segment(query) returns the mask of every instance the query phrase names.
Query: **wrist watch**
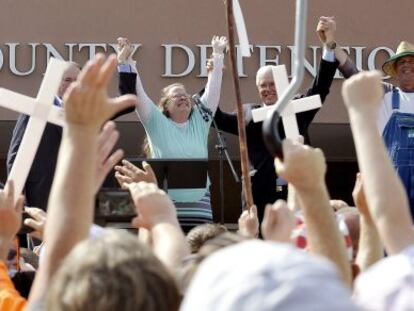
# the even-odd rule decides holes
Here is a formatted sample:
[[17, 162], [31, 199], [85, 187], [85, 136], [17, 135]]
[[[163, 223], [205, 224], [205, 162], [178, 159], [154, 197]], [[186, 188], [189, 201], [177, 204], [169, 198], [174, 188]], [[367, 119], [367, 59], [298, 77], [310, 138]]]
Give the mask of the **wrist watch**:
[[334, 50], [335, 49], [337, 45], [336, 41], [330, 41], [332, 42], [327, 42], [326, 45], [327, 48], [331, 50]]

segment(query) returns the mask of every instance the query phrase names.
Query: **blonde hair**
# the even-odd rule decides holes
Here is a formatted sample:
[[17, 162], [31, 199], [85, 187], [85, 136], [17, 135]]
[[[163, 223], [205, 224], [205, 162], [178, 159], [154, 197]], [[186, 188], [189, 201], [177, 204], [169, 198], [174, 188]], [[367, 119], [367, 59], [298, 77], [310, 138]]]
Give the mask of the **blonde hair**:
[[228, 246], [247, 240], [247, 238], [238, 234], [227, 231], [223, 232], [210, 239], [206, 240], [197, 253], [192, 254], [182, 261], [182, 265], [178, 268], [177, 276], [180, 288], [182, 294], [185, 294], [191, 282], [201, 263], [209, 256], [217, 251]]
[[227, 229], [224, 225], [220, 224], [211, 224], [207, 223], [207, 224], [198, 225], [189, 231], [186, 237], [191, 249], [191, 253], [197, 253], [202, 246], [208, 241], [227, 231]]
[[[185, 91], [185, 86], [181, 83], [174, 83], [169, 85], [168, 85], [161, 90], [161, 96], [159, 101], [158, 102], [158, 106], [163, 114], [168, 118], [170, 118], [169, 112], [168, 112], [167, 108], [170, 101], [171, 100], [168, 94], [171, 89], [175, 87], [180, 87], [184, 89]], [[152, 157], [150, 145], [147, 135], [144, 139], [142, 146], [142, 150], [144, 154], [147, 158], [151, 158]]]
[[76, 246], [63, 262], [54, 279], [46, 298], [46, 310], [96, 310], [100, 311], [113, 310], [179, 310], [180, 297], [177, 286], [173, 278], [162, 264], [147, 247], [138, 242], [136, 237], [129, 233], [118, 230], [107, 230], [102, 237], [95, 239], [87, 239]]
[[170, 98], [168, 95], [168, 93], [172, 88], [176, 87], [180, 87], [184, 89], [185, 91], [185, 87], [183, 84], [179, 83], [174, 83], [164, 87], [161, 91], [161, 95], [158, 105], [161, 110], [163, 114], [169, 118], [170, 117], [168, 112], [167, 107], [171, 99]]
[[152, 154], [149, 141], [148, 136], [146, 135], [143, 141], [142, 146], [142, 151], [145, 157], [148, 158], [152, 158]]

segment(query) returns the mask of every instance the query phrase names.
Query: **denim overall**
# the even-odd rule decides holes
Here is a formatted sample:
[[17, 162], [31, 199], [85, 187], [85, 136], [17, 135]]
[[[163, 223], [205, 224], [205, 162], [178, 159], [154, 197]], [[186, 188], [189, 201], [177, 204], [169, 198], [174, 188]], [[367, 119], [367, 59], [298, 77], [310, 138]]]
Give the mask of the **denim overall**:
[[385, 127], [382, 135], [384, 139], [390, 158], [404, 185], [409, 199], [411, 216], [414, 220], [414, 114], [408, 113], [402, 113], [398, 111], [400, 107], [400, 95], [397, 88], [393, 88], [392, 95], [392, 104], [393, 112], [388, 122]]

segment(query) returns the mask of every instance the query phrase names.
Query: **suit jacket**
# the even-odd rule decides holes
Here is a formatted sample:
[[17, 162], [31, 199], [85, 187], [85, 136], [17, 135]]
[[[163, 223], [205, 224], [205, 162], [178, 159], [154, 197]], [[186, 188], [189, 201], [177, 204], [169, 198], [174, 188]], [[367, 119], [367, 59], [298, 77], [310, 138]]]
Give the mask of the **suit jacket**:
[[[250, 162], [256, 171], [255, 175], [252, 178], [252, 185], [253, 199], [258, 208], [259, 215], [259, 219], [262, 219], [265, 205], [273, 202], [282, 197], [276, 192], [276, 175], [274, 165], [274, 159], [268, 151], [263, 140], [262, 129], [262, 122], [255, 123], [252, 121], [246, 125], [246, 135]], [[323, 103], [328, 94], [339, 62], [329, 62], [322, 59], [320, 64], [318, 73], [311, 86], [306, 93], [295, 96], [296, 99], [319, 94]], [[218, 109], [215, 116], [215, 120], [219, 128], [223, 131], [238, 135], [237, 116], [234, 114], [226, 113]], [[306, 144], [309, 144], [308, 128], [319, 109], [315, 109], [296, 114], [299, 131], [304, 136]], [[279, 132], [282, 138], [285, 138], [282, 122], [279, 123]]]
[[[62, 135], [62, 128], [56, 125], [47, 123], [26, 182], [25, 187], [26, 204], [29, 206], [34, 206], [46, 210], [48, 198], [54, 175], [56, 163]], [[12, 167], [26, 129], [29, 120], [29, 116], [21, 114], [18, 118], [13, 133], [7, 156], [7, 172], [10, 173]]]

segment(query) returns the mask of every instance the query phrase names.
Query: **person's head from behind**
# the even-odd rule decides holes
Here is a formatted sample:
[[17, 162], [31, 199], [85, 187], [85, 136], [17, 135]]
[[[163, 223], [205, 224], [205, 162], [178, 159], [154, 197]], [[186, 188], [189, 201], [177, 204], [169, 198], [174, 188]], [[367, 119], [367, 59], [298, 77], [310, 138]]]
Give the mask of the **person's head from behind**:
[[174, 121], [178, 123], [182, 123], [188, 120], [192, 110], [193, 104], [190, 96], [187, 92], [183, 84], [179, 83], [174, 83], [163, 88], [161, 92], [161, 98], [159, 102], [159, 106], [161, 107], [163, 113]]
[[343, 208], [346, 208], [350, 206], [344, 201], [339, 199], [331, 199], [330, 202], [330, 204], [334, 211], [337, 211]]
[[46, 299], [46, 310], [178, 310], [180, 298], [177, 286], [173, 278], [162, 264], [147, 247], [138, 242], [135, 236], [122, 231], [108, 230], [99, 238], [86, 240], [77, 245], [63, 262], [55, 276], [50, 290]]
[[333, 265], [325, 259], [312, 256], [285, 243], [266, 242], [257, 240], [251, 240], [227, 247], [211, 255], [203, 261], [197, 271], [184, 298], [181, 310], [235, 310], [239, 311], [248, 310], [308, 310], [310, 306], [314, 310], [357, 310], [350, 298], [350, 292], [339, 278], [338, 273]]
[[354, 260], [358, 251], [359, 242], [360, 228], [360, 218], [358, 209], [354, 207], [351, 207], [347, 206], [349, 207], [344, 207], [336, 211], [336, 214], [343, 218], [349, 231], [350, 236], [352, 240], [353, 254], [353, 255]]
[[370, 268], [359, 275], [354, 284], [354, 300], [365, 310], [413, 310], [414, 302], [414, 244], [403, 251], [396, 255], [390, 256], [379, 261], [370, 267]]
[[248, 239], [246, 237], [239, 234], [233, 233], [226, 230], [226, 231], [211, 238], [204, 241], [203, 246], [202, 244], [197, 252], [191, 254], [191, 255], [184, 259], [178, 271], [178, 280], [180, 288], [182, 293], [185, 293], [187, 289], [190, 284], [192, 279], [198, 268], [201, 263], [212, 254], [218, 251], [223, 248], [239, 243]]
[[71, 84], [76, 81], [78, 76], [80, 73], [80, 67], [77, 63], [73, 62], [69, 62], [69, 66], [64, 73], [62, 77], [61, 83], [59, 87], [57, 96], [62, 99], [64, 94], [70, 85]]
[[277, 99], [277, 94], [275, 84], [273, 77], [273, 68], [276, 66], [271, 65], [267, 65], [259, 68], [256, 75], [256, 84], [261, 101], [266, 105], [272, 105], [276, 103]]
[[188, 232], [187, 236], [187, 240], [190, 245], [191, 253], [197, 253], [201, 247], [205, 244], [205, 242], [212, 239], [225, 232], [227, 232], [227, 228], [223, 225], [219, 224], [204, 224], [195, 227]]

